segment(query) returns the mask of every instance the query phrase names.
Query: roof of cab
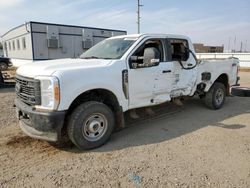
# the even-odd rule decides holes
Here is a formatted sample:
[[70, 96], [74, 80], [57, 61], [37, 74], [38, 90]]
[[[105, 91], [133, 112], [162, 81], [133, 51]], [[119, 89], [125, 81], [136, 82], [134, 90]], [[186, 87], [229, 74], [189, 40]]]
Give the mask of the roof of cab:
[[133, 38], [148, 37], [158, 37], [169, 38], [184, 39], [189, 40], [189, 37], [182, 35], [168, 34], [152, 33], [144, 33], [142, 34], [135, 34], [121, 35], [113, 37], [111, 38], [121, 38], [126, 37], [131, 38], [129, 37]]

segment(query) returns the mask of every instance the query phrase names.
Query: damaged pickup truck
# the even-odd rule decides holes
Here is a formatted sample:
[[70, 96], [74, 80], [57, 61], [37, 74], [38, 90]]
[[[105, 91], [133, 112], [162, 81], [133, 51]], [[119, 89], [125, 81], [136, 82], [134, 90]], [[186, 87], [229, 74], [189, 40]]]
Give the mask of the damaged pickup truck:
[[109, 139], [113, 131], [124, 127], [124, 112], [129, 110], [157, 105], [183, 97], [197, 95], [204, 99], [206, 105], [211, 109], [220, 109], [223, 105], [232, 85], [236, 85], [239, 79], [237, 76], [239, 63], [237, 59], [211, 60], [198, 61], [191, 41], [188, 37], [175, 35], [155, 34], [142, 34], [138, 35], [128, 35], [109, 38], [99, 43], [84, 53], [77, 59], [62, 59], [45, 61], [33, 63], [22, 66], [17, 70], [16, 81], [16, 98], [15, 103], [20, 126], [25, 133], [32, 137], [58, 143], [66, 137], [80, 149], [89, 149], [101, 146]]

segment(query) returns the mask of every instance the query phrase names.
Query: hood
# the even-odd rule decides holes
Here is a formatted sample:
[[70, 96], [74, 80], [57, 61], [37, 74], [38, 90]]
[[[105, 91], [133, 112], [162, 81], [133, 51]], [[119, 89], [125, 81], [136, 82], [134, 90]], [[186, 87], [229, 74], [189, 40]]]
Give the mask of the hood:
[[53, 74], [54, 72], [59, 71], [63, 71], [77, 69], [86, 69], [90, 68], [106, 66], [111, 63], [112, 60], [96, 59], [57, 59], [55, 60], [37, 61], [20, 66], [17, 70], [17, 74], [22, 76], [34, 78], [32, 77], [37, 76], [48, 76]]

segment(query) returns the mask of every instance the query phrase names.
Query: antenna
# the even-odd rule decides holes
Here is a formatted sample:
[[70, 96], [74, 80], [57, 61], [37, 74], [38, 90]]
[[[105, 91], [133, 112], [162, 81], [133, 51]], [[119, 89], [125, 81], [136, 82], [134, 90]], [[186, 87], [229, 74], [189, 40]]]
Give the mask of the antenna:
[[139, 35], [140, 31], [140, 18], [141, 20], [140, 12], [140, 8], [144, 5], [140, 4], [140, 0], [137, 0], [137, 18], [138, 32]]

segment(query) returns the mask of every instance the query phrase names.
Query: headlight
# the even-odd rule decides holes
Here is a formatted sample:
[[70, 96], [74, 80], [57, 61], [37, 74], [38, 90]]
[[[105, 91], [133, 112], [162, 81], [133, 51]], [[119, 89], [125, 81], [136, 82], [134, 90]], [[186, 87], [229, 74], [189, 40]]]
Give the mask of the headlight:
[[40, 80], [41, 99], [41, 105], [37, 106], [36, 105], [36, 109], [47, 110], [56, 110], [59, 104], [60, 100], [60, 95], [59, 80], [55, 77], [41, 76], [37, 76], [39, 77], [34, 78]]

